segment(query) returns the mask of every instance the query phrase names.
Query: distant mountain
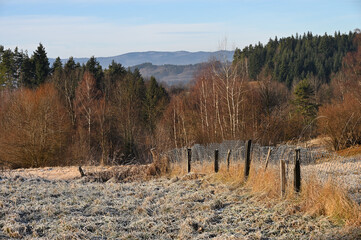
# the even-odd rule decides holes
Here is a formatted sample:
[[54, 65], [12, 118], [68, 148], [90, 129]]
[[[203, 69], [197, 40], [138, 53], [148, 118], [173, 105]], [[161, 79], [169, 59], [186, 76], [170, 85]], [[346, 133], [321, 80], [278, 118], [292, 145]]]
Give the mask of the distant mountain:
[[[116, 62], [121, 64], [125, 67], [129, 67], [146, 63], [150, 63], [154, 65], [163, 65], [167, 64], [176, 65], [185, 65], [202, 63], [214, 58], [223, 60], [232, 61], [233, 57], [234, 51], [228, 51], [206, 52], [201, 51], [197, 52], [178, 51], [174, 52], [165, 52], [150, 51], [146, 52], [133, 52], [111, 57], [96, 57], [97, 60], [103, 68], [107, 68], [113, 60]], [[82, 64], [87, 62], [90, 58], [74, 58], [74, 61]], [[49, 62], [52, 64], [56, 59], [49, 59]], [[62, 59], [63, 62], [65, 62], [69, 59]]]
[[[217, 59], [223, 61], [232, 61], [233, 57], [234, 51], [201, 52], [189, 52], [185, 51], [167, 52], [147, 51], [149, 52], [133, 52], [111, 57], [96, 57], [97, 60], [104, 69], [109, 67], [109, 66], [113, 60], [116, 62], [121, 64], [125, 67], [129, 67], [132, 69], [138, 68], [143, 77], [148, 78], [154, 76], [158, 81], [166, 83], [169, 85], [180, 84], [186, 84], [192, 80], [196, 71], [200, 68], [202, 64], [212, 59]], [[74, 58], [74, 61], [84, 65], [89, 59], [88, 58]], [[50, 57], [49, 61], [51, 65], [56, 60]], [[62, 59], [63, 64], [69, 59]]]

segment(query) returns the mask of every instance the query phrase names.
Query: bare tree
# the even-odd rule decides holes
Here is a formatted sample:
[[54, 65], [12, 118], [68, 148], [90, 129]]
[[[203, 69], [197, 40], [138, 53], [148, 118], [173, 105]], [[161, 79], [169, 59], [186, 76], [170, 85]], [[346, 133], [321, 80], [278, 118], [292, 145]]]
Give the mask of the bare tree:
[[79, 121], [78, 122], [78, 131], [81, 136], [83, 128], [86, 131], [86, 150], [88, 155], [92, 154], [91, 153], [92, 141], [93, 126], [95, 119], [96, 110], [99, 98], [101, 93], [96, 87], [96, 82], [94, 77], [90, 72], [85, 72], [82, 80], [78, 86], [76, 90], [76, 96], [74, 100], [74, 104], [76, 111], [77, 116]]

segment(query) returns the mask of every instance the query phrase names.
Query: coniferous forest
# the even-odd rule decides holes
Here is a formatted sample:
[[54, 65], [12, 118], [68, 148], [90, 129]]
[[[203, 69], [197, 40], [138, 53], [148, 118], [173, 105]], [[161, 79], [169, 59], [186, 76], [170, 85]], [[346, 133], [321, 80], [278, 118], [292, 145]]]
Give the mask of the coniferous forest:
[[0, 164], [14, 168], [83, 164], [116, 164], [143, 163], [149, 160], [149, 150], [154, 147], [165, 152], [169, 149], [234, 139], [251, 139], [265, 145], [274, 145], [282, 142], [307, 140], [316, 137], [326, 137], [330, 148], [337, 150], [361, 144], [361, 35], [358, 31], [343, 35], [338, 32], [333, 35], [314, 36], [310, 33], [284, 38], [271, 39], [264, 46], [260, 43], [246, 47], [242, 50], [236, 48], [233, 63], [211, 60], [198, 71], [189, 85], [185, 87], [165, 87], [154, 78], [144, 79], [138, 70], [127, 69], [114, 61], [106, 70], [102, 68], [96, 58], [92, 57], [85, 65], [77, 64], [71, 56], [64, 65], [58, 57], [51, 67], [44, 47], [41, 43], [31, 55], [17, 48], [13, 50], [0, 48]]

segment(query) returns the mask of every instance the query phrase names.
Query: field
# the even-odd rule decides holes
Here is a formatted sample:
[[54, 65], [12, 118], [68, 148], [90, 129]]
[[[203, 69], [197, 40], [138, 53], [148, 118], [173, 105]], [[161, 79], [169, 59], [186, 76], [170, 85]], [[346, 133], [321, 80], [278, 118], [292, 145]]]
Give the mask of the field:
[[[224, 183], [220, 181], [222, 174], [201, 174], [193, 173], [184, 175], [176, 174], [163, 177], [140, 180], [131, 179], [118, 175], [105, 182], [99, 182], [101, 175], [81, 178], [76, 167], [70, 168], [50, 168], [7, 171], [2, 173], [0, 183], [0, 239], [16, 238], [27, 239], [356, 239], [361, 237], [360, 228], [338, 224], [325, 215], [308, 213], [304, 211], [291, 199], [280, 200], [261, 193], [252, 192], [248, 185]], [[89, 167], [84, 171], [107, 172], [108, 168], [93, 169]], [[128, 167], [125, 172], [131, 173], [137, 167]], [[145, 168], [137, 173], [144, 177]]]

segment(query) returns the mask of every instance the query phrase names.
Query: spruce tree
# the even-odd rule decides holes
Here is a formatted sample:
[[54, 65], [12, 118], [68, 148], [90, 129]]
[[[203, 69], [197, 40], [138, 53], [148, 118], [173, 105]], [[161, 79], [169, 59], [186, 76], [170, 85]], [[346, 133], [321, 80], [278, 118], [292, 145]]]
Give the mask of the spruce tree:
[[151, 133], [153, 133], [155, 129], [157, 120], [161, 117], [163, 111], [164, 111], [165, 107], [169, 100], [168, 95], [165, 89], [157, 83], [156, 79], [152, 76], [148, 85], [145, 96], [144, 107], [146, 126], [150, 132]]
[[29, 58], [27, 54], [25, 54], [22, 62], [20, 74], [20, 84], [23, 86], [28, 87], [32, 87], [34, 82], [35, 74], [35, 69], [33, 61], [31, 58]]
[[52, 73], [53, 73], [58, 70], [62, 70], [62, 63], [60, 57], [57, 57], [54, 63], [53, 64], [51, 71], [52, 69]]
[[109, 68], [107, 72], [113, 79], [118, 76], [119, 77], [124, 77], [124, 76], [126, 73], [126, 71], [124, 67], [119, 63], [116, 63], [113, 59], [112, 62], [109, 66]]
[[91, 73], [94, 77], [96, 81], [96, 87], [101, 90], [103, 91], [104, 90], [103, 77], [103, 71], [101, 66], [94, 56], [92, 56], [87, 62], [85, 66], [85, 70]]
[[34, 51], [32, 58], [35, 69], [35, 78], [32, 87], [36, 87], [45, 82], [50, 73], [50, 70], [49, 63], [45, 49], [41, 43], [40, 43], [36, 51]]
[[14, 50], [13, 56], [14, 62], [14, 78], [16, 79], [16, 83], [17, 87], [19, 84], [19, 80], [21, 72], [21, 67], [24, 59], [24, 55], [26, 55], [22, 52], [24, 51], [20, 51], [20, 53], [17, 46]]
[[76, 68], [76, 64], [73, 57], [70, 57], [64, 66], [64, 69], [68, 71], [73, 70]]
[[318, 108], [317, 104], [315, 103], [314, 94], [314, 90], [309, 80], [308, 79], [304, 79], [297, 84], [294, 91], [294, 98], [292, 102], [293, 105], [295, 106], [296, 112], [302, 115], [307, 123], [309, 123], [316, 117]]
[[7, 87], [13, 87], [14, 83], [14, 77], [13, 79], [14, 73], [14, 63], [13, 54], [11, 50], [9, 49], [7, 50], [6, 50], [2, 53], [0, 65], [0, 88]]

